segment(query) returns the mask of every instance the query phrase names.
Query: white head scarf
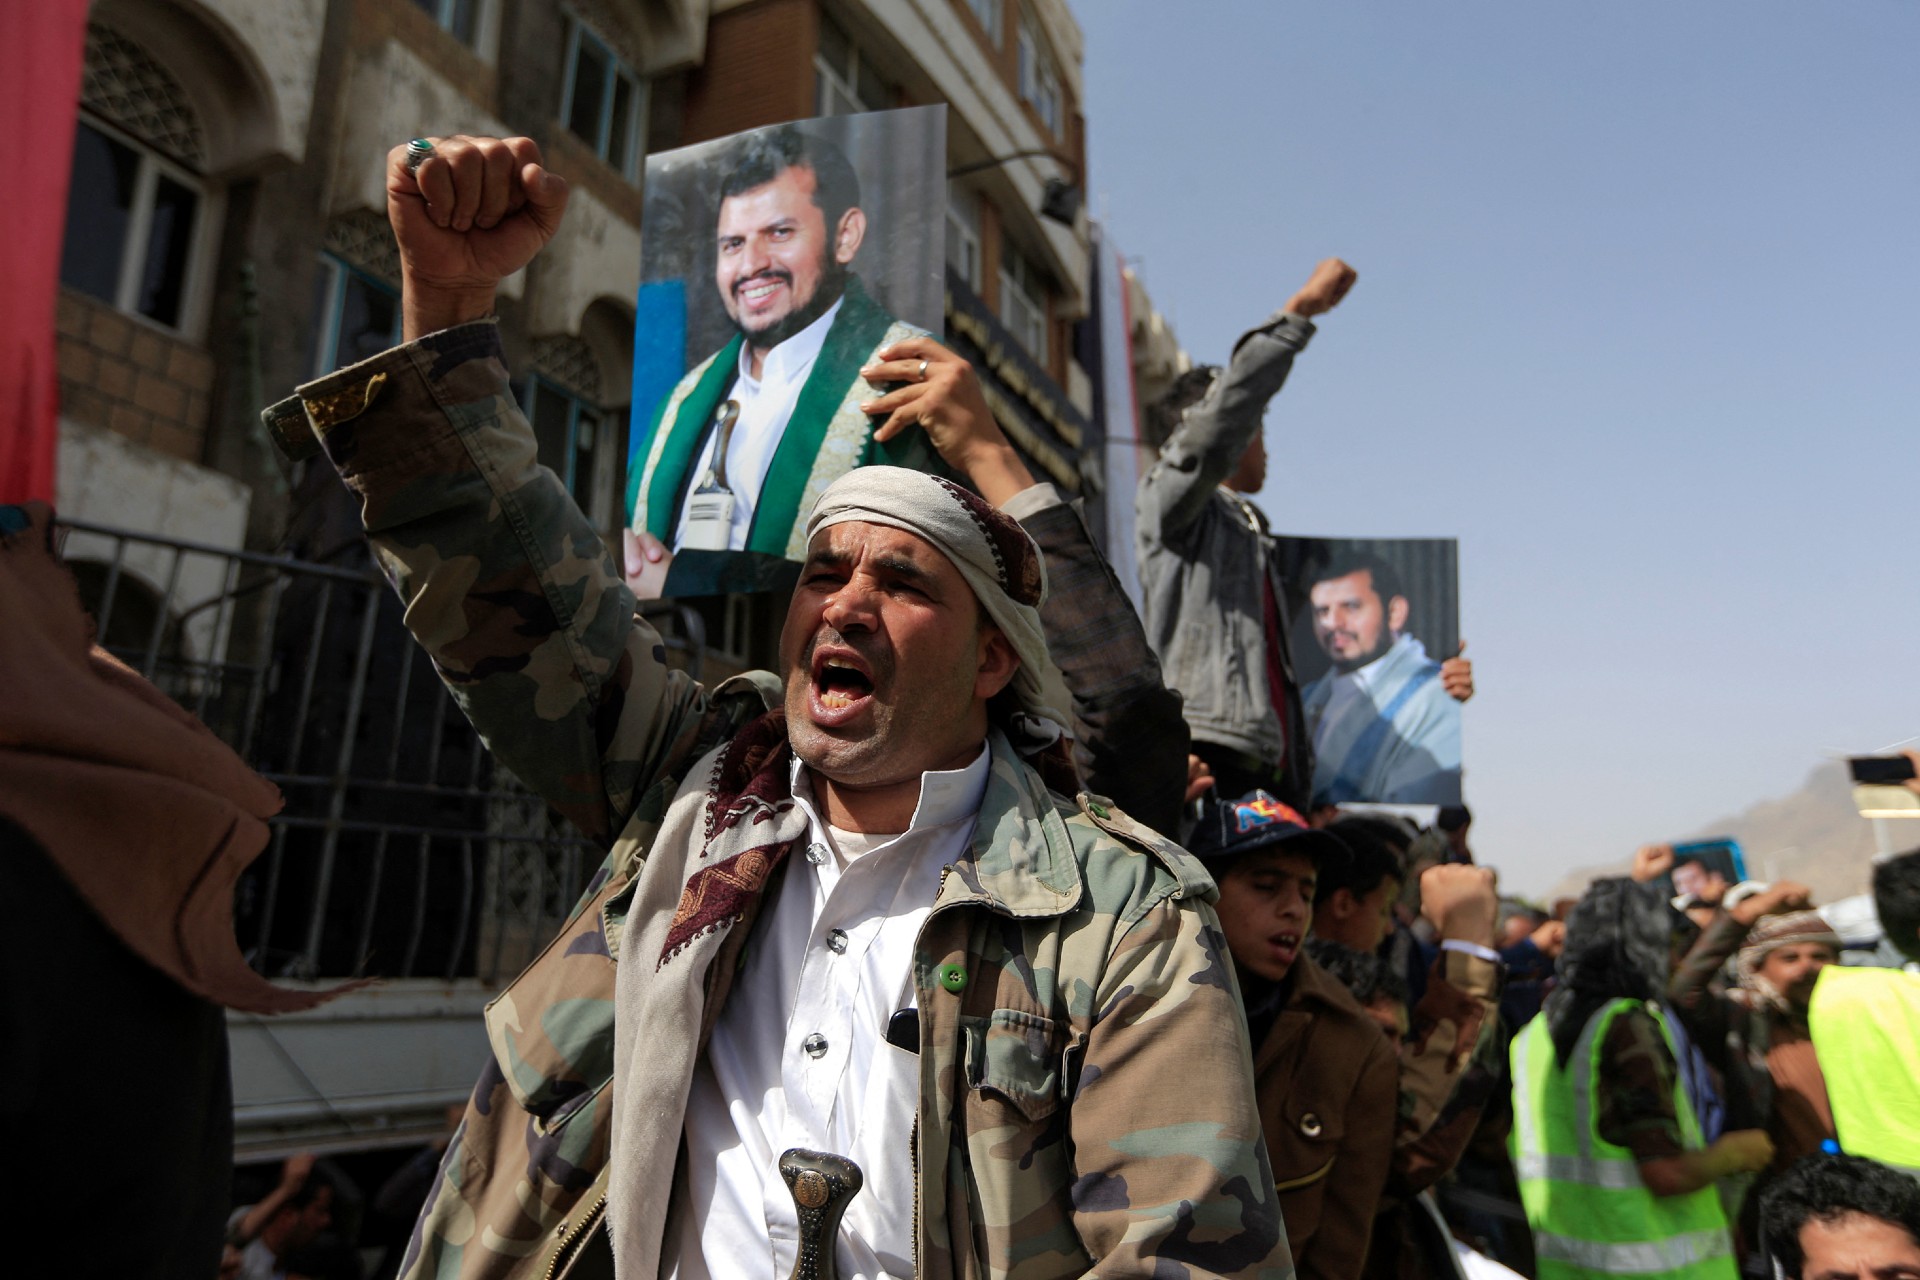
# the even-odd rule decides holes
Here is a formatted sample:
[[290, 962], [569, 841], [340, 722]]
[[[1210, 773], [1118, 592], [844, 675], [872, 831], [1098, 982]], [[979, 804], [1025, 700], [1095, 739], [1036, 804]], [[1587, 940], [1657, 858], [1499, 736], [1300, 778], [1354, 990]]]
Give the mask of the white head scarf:
[[1021, 662], [1010, 687], [1022, 709], [1015, 742], [1024, 752], [1059, 737], [1065, 717], [1044, 703], [1039, 673], [1048, 653], [1039, 613], [1047, 591], [1045, 567], [1038, 549], [1018, 522], [954, 482], [909, 469], [868, 465], [848, 472], [822, 492], [809, 518], [805, 532], [809, 544], [816, 533], [838, 524], [859, 521], [903, 530], [929, 542], [958, 569], [991, 620], [1006, 637]]

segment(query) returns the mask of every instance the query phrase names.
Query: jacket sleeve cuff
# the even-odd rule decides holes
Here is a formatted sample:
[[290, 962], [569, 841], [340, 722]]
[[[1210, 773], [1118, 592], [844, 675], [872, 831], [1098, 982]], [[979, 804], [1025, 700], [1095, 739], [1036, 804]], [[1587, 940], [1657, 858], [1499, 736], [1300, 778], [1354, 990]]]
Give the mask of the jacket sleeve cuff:
[[1242, 335], [1235, 345], [1235, 353], [1252, 340], [1262, 337], [1273, 340], [1286, 350], [1295, 353], [1303, 351], [1318, 328], [1308, 319], [1292, 312], [1280, 311], [1275, 313], [1259, 326]]
[[1021, 491], [1002, 505], [1001, 511], [1016, 521], [1023, 521], [1045, 510], [1065, 504], [1065, 499], [1052, 482], [1039, 482]]
[[1448, 983], [1468, 995], [1480, 1000], [1496, 999], [1500, 991], [1501, 966], [1475, 955], [1457, 951], [1445, 951], [1443, 955], [1443, 976]]
[[436, 403], [449, 403], [442, 391], [474, 360], [491, 360], [504, 368], [497, 321], [491, 318], [431, 333], [299, 387], [294, 394], [262, 410], [262, 418], [274, 443], [290, 461], [301, 461], [321, 452], [334, 429], [363, 415], [388, 396], [398, 382], [413, 379]]

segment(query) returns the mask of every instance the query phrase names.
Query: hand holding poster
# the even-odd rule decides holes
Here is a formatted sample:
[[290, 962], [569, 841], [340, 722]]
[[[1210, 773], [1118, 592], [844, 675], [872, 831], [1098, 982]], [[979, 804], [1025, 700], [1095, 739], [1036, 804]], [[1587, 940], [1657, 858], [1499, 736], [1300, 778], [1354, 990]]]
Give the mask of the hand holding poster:
[[1457, 542], [1450, 539], [1345, 539], [1282, 537], [1275, 539], [1289, 593], [1290, 638], [1315, 751], [1314, 803], [1362, 802], [1453, 805], [1461, 803], [1460, 704], [1446, 691], [1440, 664], [1458, 650]]
[[931, 107], [785, 124], [648, 157], [641, 292], [638, 306], [628, 504], [629, 569], [638, 595], [699, 594], [776, 586], [801, 556], [804, 518], [822, 489], [850, 469], [875, 462], [936, 470], [934, 454], [917, 431], [877, 444], [863, 404], [883, 392], [859, 375], [881, 348], [940, 328], [943, 312], [945, 107]]

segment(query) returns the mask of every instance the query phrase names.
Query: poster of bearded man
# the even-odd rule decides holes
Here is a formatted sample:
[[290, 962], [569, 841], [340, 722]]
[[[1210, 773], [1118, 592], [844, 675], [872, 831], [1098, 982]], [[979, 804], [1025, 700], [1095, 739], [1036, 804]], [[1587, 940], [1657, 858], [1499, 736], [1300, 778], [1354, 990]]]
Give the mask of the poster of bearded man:
[[1453, 540], [1283, 537], [1275, 539], [1288, 597], [1289, 637], [1315, 753], [1313, 803], [1462, 804], [1461, 703], [1448, 691], [1440, 665], [1459, 651], [1457, 542]]
[[647, 158], [642, 274], [638, 300], [624, 547], [629, 585], [643, 598], [781, 589], [790, 585], [804, 548], [804, 520], [820, 492], [850, 469], [876, 463], [938, 471], [937, 459], [920, 431], [878, 443], [862, 404], [887, 391], [859, 375], [889, 345], [942, 330], [944, 306], [945, 106], [814, 119], [758, 129]]

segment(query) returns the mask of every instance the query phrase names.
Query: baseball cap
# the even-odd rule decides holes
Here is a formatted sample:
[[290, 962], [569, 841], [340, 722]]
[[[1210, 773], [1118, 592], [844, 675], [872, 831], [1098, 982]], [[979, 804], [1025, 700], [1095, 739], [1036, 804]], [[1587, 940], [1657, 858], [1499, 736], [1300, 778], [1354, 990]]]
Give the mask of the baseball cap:
[[1235, 800], [1208, 800], [1188, 841], [1187, 850], [1204, 862], [1218, 862], [1267, 848], [1284, 847], [1287, 852], [1304, 854], [1322, 868], [1334, 861], [1343, 862], [1351, 856], [1343, 841], [1328, 832], [1311, 827], [1297, 811], [1260, 789]]

